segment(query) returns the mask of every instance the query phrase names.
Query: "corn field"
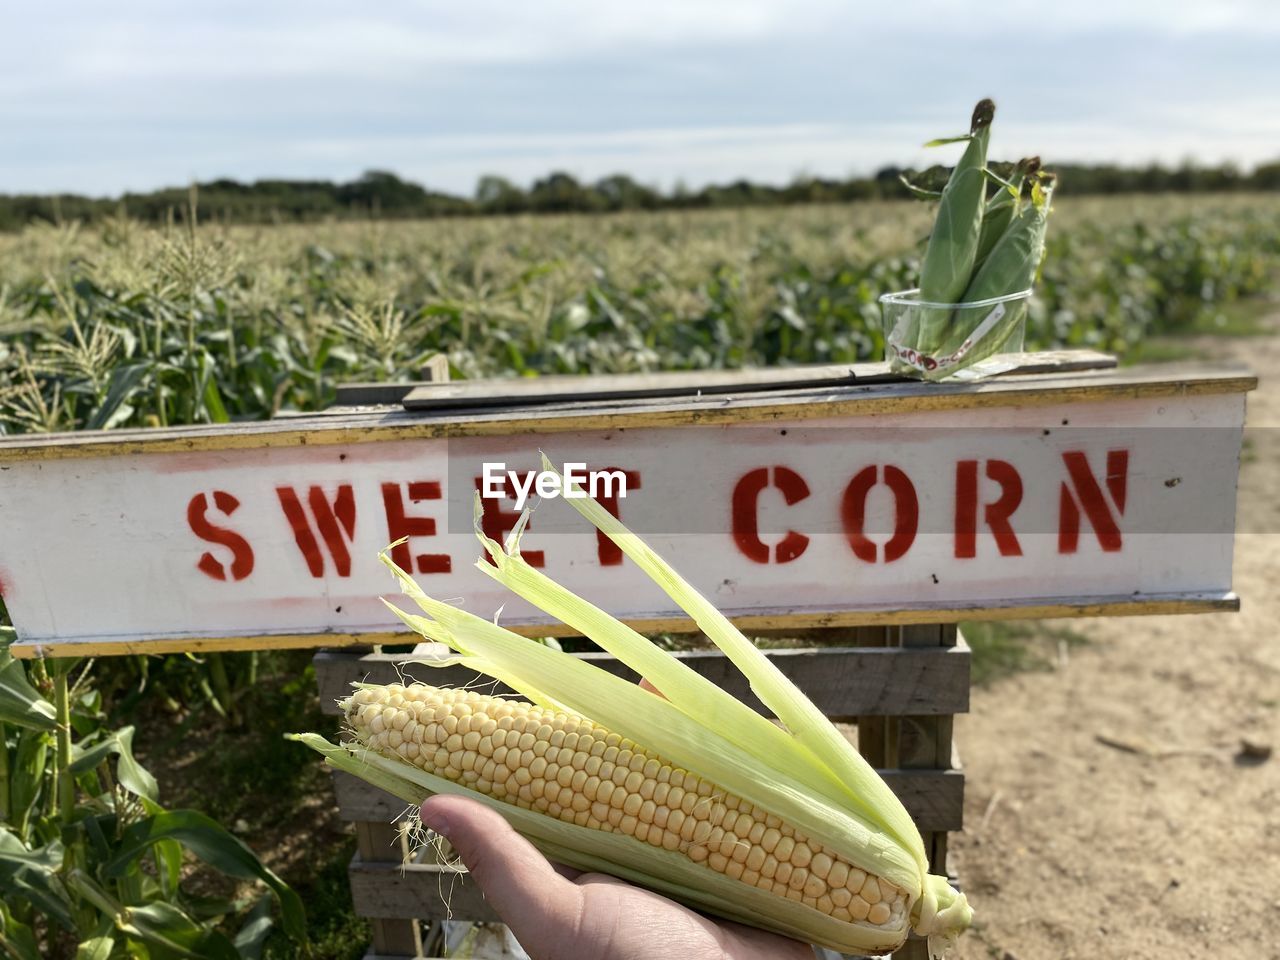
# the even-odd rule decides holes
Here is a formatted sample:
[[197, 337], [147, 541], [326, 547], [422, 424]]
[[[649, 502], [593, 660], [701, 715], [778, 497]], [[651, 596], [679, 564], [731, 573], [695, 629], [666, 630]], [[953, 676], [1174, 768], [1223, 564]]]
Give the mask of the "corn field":
[[[74, 223], [36, 225], [0, 238], [0, 429], [7, 433], [227, 421], [324, 406], [338, 382], [412, 379], [426, 356], [444, 352], [456, 377], [659, 370], [878, 359], [882, 349], [877, 296], [914, 285], [932, 210], [923, 204], [885, 202], [781, 209], [260, 227], [192, 226], [189, 212], [162, 230], [116, 218], [90, 230]], [[1280, 196], [1062, 199], [1050, 223], [1048, 255], [1028, 331], [1029, 347], [1086, 346], [1125, 354], [1149, 337], [1203, 327], [1234, 301], [1266, 292], [1280, 262]]]

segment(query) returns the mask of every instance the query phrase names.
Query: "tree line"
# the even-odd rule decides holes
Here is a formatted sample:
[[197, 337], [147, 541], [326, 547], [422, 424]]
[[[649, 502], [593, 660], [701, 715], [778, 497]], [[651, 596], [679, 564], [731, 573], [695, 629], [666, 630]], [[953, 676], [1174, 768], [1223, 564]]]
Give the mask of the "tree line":
[[[156, 223], [185, 216], [194, 194], [203, 217], [238, 223], [304, 222], [345, 217], [421, 218], [426, 217], [712, 208], [846, 202], [909, 196], [899, 177], [903, 175], [929, 188], [945, 183], [946, 167], [935, 167], [922, 172], [888, 166], [870, 176], [839, 179], [800, 176], [785, 186], [762, 185], [743, 180], [691, 190], [679, 184], [665, 192], [620, 173], [587, 183], [565, 172], [554, 172], [524, 187], [496, 174], [480, 177], [473, 195], [466, 197], [431, 190], [386, 171], [369, 171], [352, 182], [270, 179], [247, 183], [226, 179], [105, 199], [76, 195], [0, 194], [0, 230], [15, 230], [33, 221], [97, 220], [122, 213], [138, 220]], [[1245, 172], [1231, 165], [1201, 166], [1186, 162], [1178, 167], [1062, 164], [1050, 167], [1059, 174], [1059, 192], [1075, 195], [1133, 193], [1267, 191], [1280, 190], [1279, 160]]]

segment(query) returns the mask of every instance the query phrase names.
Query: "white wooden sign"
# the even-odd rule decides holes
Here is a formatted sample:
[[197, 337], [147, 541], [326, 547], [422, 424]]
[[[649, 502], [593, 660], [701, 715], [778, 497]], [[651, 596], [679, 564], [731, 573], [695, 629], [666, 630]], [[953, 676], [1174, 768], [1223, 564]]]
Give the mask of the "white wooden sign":
[[[392, 540], [410, 538], [394, 555], [430, 593], [532, 634], [557, 631], [473, 567], [481, 552], [471, 527], [472, 500], [484, 476], [512, 470], [516, 484], [482, 501], [486, 531], [500, 538], [517, 516], [511, 491], [539, 466], [540, 449], [554, 461], [625, 474], [627, 486], [604, 502], [733, 618], [758, 626], [941, 621], [975, 617], [1230, 609], [1235, 493], [1248, 377], [1205, 374], [1190, 391], [1170, 379], [1115, 371], [1068, 377], [1024, 377], [1006, 386], [909, 386], [815, 391], [710, 404], [683, 400], [535, 413], [323, 415], [267, 424], [161, 432], [12, 440], [0, 445], [0, 588], [25, 650], [60, 653], [225, 649], [386, 641], [398, 626], [377, 598], [398, 593], [376, 554]], [[651, 629], [684, 629], [678, 610], [562, 500], [539, 501], [523, 549], [545, 572], [624, 619]]]

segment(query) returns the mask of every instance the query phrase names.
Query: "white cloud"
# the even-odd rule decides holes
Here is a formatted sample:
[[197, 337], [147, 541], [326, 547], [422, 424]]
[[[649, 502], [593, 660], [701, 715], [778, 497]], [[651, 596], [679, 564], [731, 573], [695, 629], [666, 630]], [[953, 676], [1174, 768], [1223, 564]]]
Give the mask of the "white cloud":
[[574, 0], [519, 4], [504, 0], [390, 0], [360, 7], [336, 0], [187, 0], [54, 1], [17, 7], [6, 16], [6, 57], [0, 60], [0, 117], [9, 147], [0, 158], [0, 191], [66, 189], [113, 192], [218, 175], [349, 177], [370, 166], [390, 168], [438, 187], [468, 190], [481, 172], [499, 172], [524, 182], [559, 166], [589, 178], [622, 170], [661, 184], [751, 177], [782, 182], [801, 170], [830, 176], [934, 159], [914, 146], [929, 136], [957, 132], [969, 99], [991, 89], [1002, 103], [997, 136], [1004, 150], [1091, 160], [1270, 160], [1280, 147], [1280, 58], [1266, 53], [1280, 35], [1278, 0], [1081, 0], [1061, 5], [1035, 0], [852, 2], [845, 0], [652, 0], [643, 4]]
[[862, 37], [899, 40], [907, 51], [915, 38], [961, 36], [958, 55], [980, 55], [983, 49], [967, 46], [974, 35], [987, 38], [987, 50], [998, 52], [1002, 37], [1029, 42], [1062, 34], [1126, 31], [1157, 35], [1239, 31], [1254, 37], [1280, 32], [1280, 4], [1270, 0], [1088, 0], [1052, 5], [1039, 0], [990, 0], [981, 7], [949, 0], [843, 4], [840, 0], [650, 0], [642, 4], [573, 0], [546, 0], [530, 5], [501, 0], [394, 2], [360, 6], [334, 2], [293, 0], [258, 5], [211, 0], [172, 4], [134, 0], [109, 4], [83, 1], [27, 5], [9, 13], [10, 37], [20, 41], [0, 65], [0, 75], [26, 75], [28, 80], [72, 76], [103, 83], [114, 78], [300, 74], [381, 75], [401, 67], [546, 61], [596, 55], [653, 56], [655, 51], [805, 37], [839, 40], [855, 58]]

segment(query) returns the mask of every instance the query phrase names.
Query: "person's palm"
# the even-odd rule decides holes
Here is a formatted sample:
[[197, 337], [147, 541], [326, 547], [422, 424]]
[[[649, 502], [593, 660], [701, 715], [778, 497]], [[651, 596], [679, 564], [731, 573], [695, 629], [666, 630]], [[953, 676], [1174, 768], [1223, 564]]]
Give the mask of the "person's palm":
[[422, 805], [423, 824], [449, 839], [489, 902], [533, 960], [813, 960], [810, 946], [734, 923], [708, 919], [664, 897], [599, 873], [580, 874], [554, 867], [494, 810], [463, 797], [437, 796]]

